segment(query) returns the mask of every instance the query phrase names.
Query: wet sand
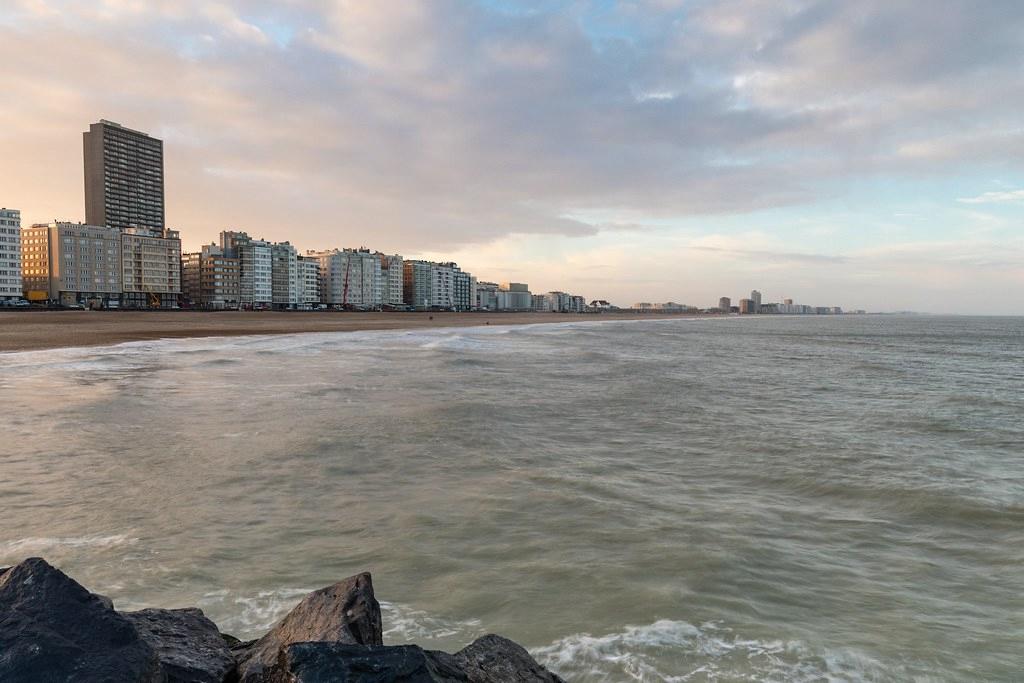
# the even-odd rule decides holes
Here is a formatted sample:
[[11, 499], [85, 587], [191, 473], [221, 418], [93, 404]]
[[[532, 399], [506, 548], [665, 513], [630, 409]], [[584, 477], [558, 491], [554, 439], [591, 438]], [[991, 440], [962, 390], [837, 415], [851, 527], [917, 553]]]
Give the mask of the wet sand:
[[631, 313], [627, 312], [595, 314], [513, 313], [284, 312], [263, 311], [259, 312], [225, 311], [213, 312], [187, 311], [2, 311], [0, 315], [0, 352], [80, 346], [105, 345], [134, 341], [171, 338], [281, 334], [316, 332], [404, 329], [435, 327], [460, 327], [480, 325], [515, 325], [560, 322], [666, 318], [682, 316]]

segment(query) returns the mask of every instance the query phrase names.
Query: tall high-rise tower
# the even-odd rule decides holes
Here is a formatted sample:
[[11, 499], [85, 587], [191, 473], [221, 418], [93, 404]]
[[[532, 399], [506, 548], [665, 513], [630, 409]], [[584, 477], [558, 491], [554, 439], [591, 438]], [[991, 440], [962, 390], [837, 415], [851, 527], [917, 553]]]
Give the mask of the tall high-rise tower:
[[762, 297], [761, 293], [757, 290], [752, 290], [750, 298], [758, 309], [759, 309], [762, 303]]
[[103, 119], [84, 133], [85, 212], [87, 224], [112, 227], [123, 230], [130, 227], [163, 230], [165, 223], [163, 151], [162, 140]]

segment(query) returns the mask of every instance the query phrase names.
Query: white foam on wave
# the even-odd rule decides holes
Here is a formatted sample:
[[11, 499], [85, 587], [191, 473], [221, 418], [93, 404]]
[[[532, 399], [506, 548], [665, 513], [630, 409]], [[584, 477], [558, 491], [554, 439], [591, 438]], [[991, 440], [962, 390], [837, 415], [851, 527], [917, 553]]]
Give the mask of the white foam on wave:
[[381, 601], [382, 619], [384, 626], [383, 636], [386, 644], [404, 644], [413, 642], [420, 643], [426, 641], [457, 637], [467, 643], [484, 634], [482, 624], [478, 619], [458, 620], [439, 617], [405, 605]]
[[306, 595], [316, 589], [310, 588], [282, 588], [278, 589], [259, 591], [255, 595], [241, 596], [233, 595], [225, 589], [205, 593], [198, 601], [198, 606], [208, 612], [226, 615], [216, 619], [222, 630], [242, 638], [256, 637], [266, 632], [301, 600]]
[[543, 664], [564, 677], [579, 681], [600, 682], [623, 681], [680, 683], [690, 681], [735, 681], [796, 682], [827, 681], [831, 682], [874, 681], [890, 679], [894, 672], [863, 653], [848, 650], [817, 653], [800, 641], [746, 639], [736, 635], [732, 630], [714, 622], [696, 626], [685, 621], [660, 620], [644, 626], [628, 626], [620, 632], [599, 636], [582, 633], [559, 639], [550, 645], [532, 650], [532, 654]]
[[7, 541], [1, 546], [4, 552], [19, 554], [29, 552], [37, 552], [52, 551], [63, 547], [68, 548], [108, 548], [118, 546], [135, 544], [140, 540], [122, 533], [112, 535], [96, 535], [76, 537], [31, 537]]

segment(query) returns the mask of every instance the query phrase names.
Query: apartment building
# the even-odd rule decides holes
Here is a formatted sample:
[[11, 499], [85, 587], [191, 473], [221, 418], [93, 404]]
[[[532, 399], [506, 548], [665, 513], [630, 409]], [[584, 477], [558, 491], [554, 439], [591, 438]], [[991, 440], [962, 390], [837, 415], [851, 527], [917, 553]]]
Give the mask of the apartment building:
[[21, 227], [20, 210], [0, 208], [0, 303], [7, 301], [16, 301], [22, 299], [23, 293]]
[[133, 130], [111, 121], [100, 120], [83, 133], [86, 224], [111, 227], [123, 230], [129, 228], [143, 228], [163, 230], [165, 226], [163, 142], [142, 132]]
[[68, 222], [56, 222], [49, 224], [37, 224], [23, 231], [23, 237], [28, 243], [23, 254], [23, 277], [26, 296], [31, 300], [52, 302], [64, 305], [79, 304], [93, 306], [119, 306], [122, 291], [121, 242], [121, 231], [115, 228]]
[[167, 229], [154, 229], [130, 227], [121, 230], [122, 307], [135, 308], [177, 308], [181, 291], [181, 241], [178, 231]]
[[247, 233], [234, 231], [223, 231], [220, 236], [220, 246], [226, 256], [239, 259], [240, 273], [240, 300], [242, 308], [251, 309], [271, 308], [273, 301], [273, 259], [271, 243], [251, 238]]
[[382, 264], [378, 254], [371, 253], [368, 249], [350, 249], [307, 252], [307, 257], [316, 259], [319, 264], [321, 302], [329, 306], [339, 308], [376, 309], [382, 307]]
[[381, 304], [386, 307], [398, 307], [404, 305], [404, 273], [403, 258], [399, 255], [390, 255], [378, 253], [381, 264]]
[[297, 260], [299, 275], [299, 307], [304, 310], [314, 309], [321, 303], [320, 280], [320, 267], [318, 259], [300, 255]]
[[301, 300], [300, 275], [298, 261], [298, 253], [295, 247], [288, 242], [271, 244], [272, 268], [272, 304], [274, 309], [283, 310], [294, 310], [300, 307]]
[[462, 271], [454, 262], [439, 263], [417, 260], [404, 262], [404, 281], [403, 286], [405, 303], [420, 310], [469, 310], [473, 307], [474, 293], [474, 281], [471, 275]]
[[218, 245], [212, 244], [203, 246], [202, 251], [182, 255], [182, 285], [183, 297], [191, 307], [218, 310], [234, 310], [240, 307], [240, 295], [239, 258], [227, 257]]

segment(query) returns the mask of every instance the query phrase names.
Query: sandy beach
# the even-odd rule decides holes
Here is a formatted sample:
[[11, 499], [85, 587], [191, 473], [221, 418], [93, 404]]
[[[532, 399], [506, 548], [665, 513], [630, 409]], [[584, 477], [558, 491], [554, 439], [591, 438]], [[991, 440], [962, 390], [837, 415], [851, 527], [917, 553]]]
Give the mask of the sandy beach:
[[481, 325], [515, 325], [558, 322], [648, 319], [681, 316], [641, 314], [623, 312], [592, 315], [541, 313], [425, 313], [328, 312], [149, 311], [20, 311], [0, 313], [0, 352], [112, 344], [124, 342], [168, 338], [284, 334], [315, 332], [403, 329], [431, 327], [459, 327]]

